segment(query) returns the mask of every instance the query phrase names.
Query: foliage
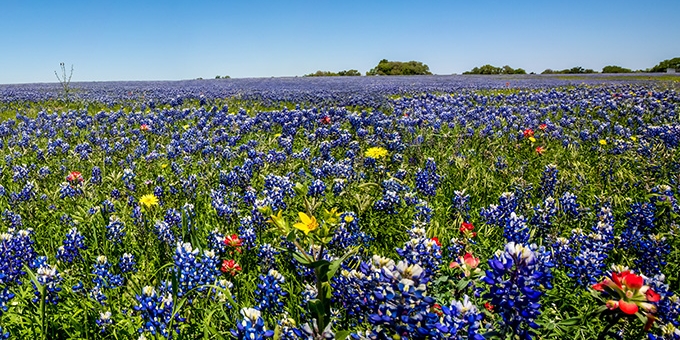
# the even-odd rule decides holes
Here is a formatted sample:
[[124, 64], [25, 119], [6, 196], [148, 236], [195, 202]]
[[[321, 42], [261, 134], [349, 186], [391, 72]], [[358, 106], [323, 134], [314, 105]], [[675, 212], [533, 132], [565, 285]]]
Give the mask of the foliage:
[[666, 72], [667, 69], [671, 68], [676, 70], [680, 70], [680, 57], [676, 57], [676, 58], [669, 59], [661, 61], [660, 63], [651, 68], [650, 72]]
[[526, 74], [525, 70], [521, 68], [515, 69], [507, 65], [501, 67], [497, 67], [487, 64], [480, 67], [474, 67], [472, 70], [464, 72], [463, 74], [481, 74], [486, 75], [515, 74]]
[[602, 72], [603, 73], [632, 73], [632, 70], [630, 69], [624, 68], [620, 66], [617, 66], [610, 65], [603, 67]]
[[556, 70], [548, 69], [544, 70], [541, 74], [586, 74], [595, 73], [595, 71], [591, 69], [585, 69], [579, 66], [577, 66], [570, 69]]
[[338, 73], [327, 71], [317, 71], [317, 72], [305, 75], [305, 77], [317, 77], [338, 76], [361, 76], [360, 72], [354, 69], [349, 69], [351, 70], [345, 70], [337, 72]]
[[383, 58], [376, 67], [366, 72], [366, 76], [385, 75], [429, 75], [433, 74], [429, 71], [429, 67], [421, 62], [415, 61], [402, 62], [396, 61], [389, 61]]

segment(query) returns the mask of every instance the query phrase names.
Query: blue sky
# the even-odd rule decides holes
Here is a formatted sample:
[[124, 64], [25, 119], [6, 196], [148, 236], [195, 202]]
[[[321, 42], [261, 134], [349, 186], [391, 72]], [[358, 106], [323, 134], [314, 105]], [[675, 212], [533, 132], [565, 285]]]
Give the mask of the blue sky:
[[2, 37], [0, 83], [56, 82], [55, 72], [61, 62], [74, 66], [73, 81], [145, 80], [175, 80], [228, 75], [235, 78], [303, 75], [320, 70], [334, 71], [357, 69], [363, 74], [383, 59], [404, 61], [415, 60], [425, 62], [435, 74], [460, 73], [485, 64], [506, 65], [540, 73], [546, 68], [561, 69], [577, 66], [599, 70], [608, 64], [634, 69], [650, 68], [660, 61], [680, 56], [680, 22], [677, 18], [677, 0], [625, 1], [421, 1], [262, 1], [102, 1], [57, 1], [3, 0], [0, 4], [0, 33]]

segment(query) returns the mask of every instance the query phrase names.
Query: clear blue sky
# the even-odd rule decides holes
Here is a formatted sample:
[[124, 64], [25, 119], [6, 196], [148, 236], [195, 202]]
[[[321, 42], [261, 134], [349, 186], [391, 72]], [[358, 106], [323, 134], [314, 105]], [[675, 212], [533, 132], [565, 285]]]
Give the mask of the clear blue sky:
[[677, 0], [624, 1], [455, 1], [373, 1], [367, 0], [317, 1], [142, 1], [117, 0], [58, 1], [3, 0], [0, 4], [0, 83], [56, 82], [55, 72], [61, 61], [74, 66], [73, 81], [143, 80], [175, 80], [226, 75], [237, 78], [302, 75], [320, 70], [334, 71], [356, 69], [363, 73], [376, 65], [380, 59], [404, 61], [415, 60], [425, 62], [435, 74], [459, 73], [487, 63], [497, 66], [508, 65], [539, 73], [547, 68], [560, 69], [578, 66], [600, 70], [608, 64], [634, 69], [650, 68], [660, 61], [680, 56], [680, 23]]

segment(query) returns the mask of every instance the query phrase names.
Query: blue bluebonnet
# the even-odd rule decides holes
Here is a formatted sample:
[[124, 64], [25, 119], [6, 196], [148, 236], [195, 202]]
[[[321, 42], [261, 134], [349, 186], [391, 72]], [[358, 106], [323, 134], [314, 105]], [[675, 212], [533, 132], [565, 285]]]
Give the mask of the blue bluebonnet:
[[261, 268], [265, 270], [273, 268], [276, 269], [276, 255], [280, 255], [280, 251], [275, 248], [269, 243], [265, 243], [260, 245], [258, 255], [257, 257]]
[[109, 223], [106, 227], [106, 239], [115, 244], [122, 243], [122, 239], [125, 235], [125, 226], [121, 220], [114, 216], [111, 216]]
[[313, 197], [318, 197], [325, 196], [326, 185], [323, 181], [319, 179], [316, 179], [310, 184], [307, 195]]
[[112, 316], [110, 311], [105, 311], [107, 312], [101, 312], [100, 311], [99, 316], [95, 321], [95, 322], [100, 329], [100, 333], [104, 333], [107, 331], [107, 327], [113, 324], [113, 320], [111, 319], [111, 315]]
[[261, 316], [261, 312], [254, 308], [242, 308], [240, 313], [243, 319], [236, 324], [237, 328], [236, 330], [231, 329], [231, 334], [238, 339], [259, 340], [272, 337], [274, 333], [273, 329], [268, 331]]
[[169, 245], [174, 245], [176, 239], [172, 229], [165, 221], [156, 221], [154, 225], [154, 232], [157, 236], [158, 240]]
[[441, 312], [434, 311], [439, 317], [433, 325], [428, 325], [437, 331], [432, 335], [432, 339], [466, 339], [481, 340], [485, 338], [479, 333], [482, 323], [483, 315], [475, 305], [473, 305], [466, 294], [462, 301], [455, 301], [449, 306], [441, 306]]
[[168, 326], [170, 322], [174, 322], [174, 329], [179, 335], [179, 323], [185, 321], [177, 312], [173, 319], [173, 312], [174, 304], [172, 292], [167, 285], [162, 285], [158, 292], [153, 286], [146, 286], [142, 289], [142, 293], [134, 296], [138, 304], [133, 307], [136, 312], [141, 315], [143, 323], [142, 327], [138, 329], [139, 333], [143, 334], [147, 332], [155, 336], [158, 334], [167, 338], [171, 338], [172, 334]]
[[102, 180], [101, 174], [101, 170], [98, 166], [94, 166], [92, 169], [91, 174], [90, 183], [95, 184], [101, 184]]
[[535, 323], [535, 319], [540, 315], [540, 298], [543, 294], [542, 289], [546, 282], [546, 277], [549, 277], [552, 263], [540, 257], [551, 257], [550, 253], [535, 246], [530, 246], [509, 242], [503, 252], [497, 252], [495, 256], [489, 260], [490, 268], [481, 280], [490, 286], [489, 291], [483, 295], [484, 299], [489, 299], [495, 311], [502, 319], [502, 331], [508, 334], [513, 334], [524, 339], [531, 339], [539, 325]]
[[559, 198], [560, 206], [560, 211], [565, 214], [573, 218], [579, 216], [579, 205], [577, 202], [577, 196], [567, 191]]
[[426, 236], [426, 230], [423, 225], [414, 224], [408, 232], [410, 239], [404, 244], [403, 248], [397, 248], [396, 250], [400, 257], [409, 265], [418, 265], [423, 270], [423, 274], [419, 276], [419, 280], [425, 284], [438, 272], [441, 265], [442, 259], [441, 248], [435, 240], [431, 239]]
[[43, 256], [38, 256], [30, 266], [36, 270], [35, 274], [37, 283], [43, 288], [39, 289], [35, 282], [31, 281], [35, 296], [32, 300], [35, 304], [42, 299], [47, 303], [55, 305], [59, 302], [59, 293], [62, 289], [59, 285], [61, 284], [62, 278], [55, 265], [49, 265], [47, 262], [47, 257]]
[[545, 198], [553, 196], [556, 187], [557, 181], [558, 170], [556, 165], [551, 164], [546, 166], [542, 174], [541, 182], [540, 187], [543, 198]]
[[168, 208], [166, 212], [164, 218], [164, 220], [169, 226], [174, 227], [178, 227], [181, 225], [182, 221], [182, 216], [180, 212], [176, 209], [172, 208]]
[[508, 242], [514, 242], [520, 244], [524, 244], [529, 241], [530, 233], [529, 227], [527, 226], [525, 218], [522, 216], [517, 216], [515, 212], [511, 212], [509, 217], [507, 219], [504, 230], [504, 236]]
[[59, 194], [60, 192], [60, 198], [64, 199], [68, 197], [71, 198], [82, 195], [83, 192], [81, 187], [76, 185], [71, 184], [67, 182], [64, 182], [60, 184]]
[[0, 291], [0, 316], [1, 318], [3, 314], [8, 311], [8, 303], [15, 295], [10, 291], [8, 287], [3, 287]]
[[426, 196], [430, 196], [431, 197], [436, 195], [436, 190], [441, 181], [441, 176], [437, 174], [437, 167], [435, 161], [431, 157], [426, 160], [425, 168], [417, 170], [415, 177], [415, 185], [418, 192]]
[[25, 275], [24, 266], [32, 266], [37, 255], [33, 246], [34, 242], [31, 237], [33, 233], [33, 229], [17, 230], [11, 228], [8, 232], [0, 234], [0, 274], [0, 284], [4, 285], [8, 285], [12, 283], [21, 284], [20, 277]]
[[119, 268], [121, 272], [122, 273], [135, 272], [136, 270], [135, 265], [136, 267], [136, 262], [134, 257], [133, 255], [128, 253], [124, 253], [121, 257], [119, 261]]
[[56, 258], [60, 261], [71, 263], [76, 259], [81, 257], [80, 250], [88, 249], [84, 242], [84, 236], [80, 233], [76, 227], [72, 227], [66, 235], [62, 245], [57, 250]]
[[470, 195], [465, 193], [465, 190], [460, 191], [456, 190], [452, 199], [452, 209], [466, 222], [470, 222]]
[[106, 256], [101, 255], [97, 257], [96, 261], [93, 265], [92, 275], [93, 275], [92, 281], [95, 286], [106, 289], [110, 289], [119, 287], [123, 285], [124, 281], [123, 277], [120, 275], [112, 273], [111, 270], [112, 265], [108, 261]]
[[505, 192], [500, 196], [498, 205], [491, 204], [488, 208], [482, 208], [480, 212], [480, 217], [488, 224], [489, 224], [501, 227], [505, 227], [511, 214], [517, 210], [518, 202], [515, 193]]
[[536, 237], [539, 238], [543, 237], [547, 235], [552, 231], [553, 225], [552, 220], [557, 213], [557, 208], [555, 200], [551, 197], [547, 197], [543, 202], [543, 206], [537, 205], [534, 209], [534, 215], [531, 220], [531, 225], [536, 228]]
[[281, 285], [284, 283], [285, 279], [276, 269], [270, 269], [266, 275], [260, 275], [261, 282], [257, 286], [255, 293], [258, 310], [268, 312], [272, 314], [278, 314], [283, 312], [284, 300], [287, 297], [288, 293], [284, 291]]
[[215, 229], [208, 234], [207, 239], [208, 248], [214, 251], [218, 255], [222, 255], [226, 253], [225, 235], [220, 233], [218, 229]]
[[104, 213], [108, 214], [113, 213], [116, 211], [113, 202], [107, 199], [105, 199], [101, 204], [101, 211]]

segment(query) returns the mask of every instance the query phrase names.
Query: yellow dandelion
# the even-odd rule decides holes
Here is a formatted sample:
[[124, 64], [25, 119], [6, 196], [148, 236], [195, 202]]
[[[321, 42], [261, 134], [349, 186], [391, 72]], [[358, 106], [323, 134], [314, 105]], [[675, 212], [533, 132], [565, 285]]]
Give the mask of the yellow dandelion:
[[601, 139], [600, 141], [599, 139], [599, 144], [603, 146], [607, 145], [607, 141], [603, 139]]
[[365, 152], [364, 156], [376, 159], [382, 158], [387, 156], [388, 152], [387, 150], [381, 147], [372, 147], [368, 149]]
[[532, 136], [533, 137], [529, 137], [529, 139], [532, 143], [535, 142], [536, 142], [536, 138]]
[[299, 212], [299, 217], [301, 222], [294, 224], [295, 228], [303, 231], [306, 235], [311, 231], [312, 231], [316, 230], [319, 225], [315, 217], [311, 216], [309, 216], [303, 212]]
[[630, 139], [634, 142], [638, 141], [636, 140], [638, 139], [634, 136], [631, 136]]
[[141, 197], [139, 203], [145, 207], [150, 208], [159, 204], [159, 201], [157, 197], [153, 194], [148, 194]]

